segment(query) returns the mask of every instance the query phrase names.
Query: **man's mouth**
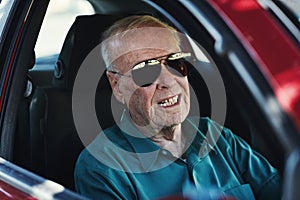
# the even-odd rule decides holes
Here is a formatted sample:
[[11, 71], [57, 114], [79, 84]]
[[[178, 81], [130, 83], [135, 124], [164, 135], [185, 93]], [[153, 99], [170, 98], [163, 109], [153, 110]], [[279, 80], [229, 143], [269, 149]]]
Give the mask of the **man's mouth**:
[[159, 102], [158, 103], [159, 106], [164, 107], [169, 107], [174, 105], [178, 103], [179, 97], [178, 95], [171, 97], [163, 100]]

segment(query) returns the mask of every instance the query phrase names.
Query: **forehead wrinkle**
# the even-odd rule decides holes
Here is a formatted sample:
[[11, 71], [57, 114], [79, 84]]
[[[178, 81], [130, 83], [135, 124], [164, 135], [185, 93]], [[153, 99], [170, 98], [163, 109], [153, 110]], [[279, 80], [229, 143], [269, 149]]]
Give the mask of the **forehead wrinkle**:
[[111, 55], [109, 59], [111, 62], [124, 55], [131, 51], [139, 50], [144, 49], [161, 49], [172, 52], [171, 48], [175, 48], [179, 49], [179, 41], [175, 38], [173, 33], [169, 30], [165, 28], [158, 28], [149, 27], [145, 28], [141, 28], [128, 31], [117, 34], [109, 38], [108, 44], [110, 46], [108, 54]]

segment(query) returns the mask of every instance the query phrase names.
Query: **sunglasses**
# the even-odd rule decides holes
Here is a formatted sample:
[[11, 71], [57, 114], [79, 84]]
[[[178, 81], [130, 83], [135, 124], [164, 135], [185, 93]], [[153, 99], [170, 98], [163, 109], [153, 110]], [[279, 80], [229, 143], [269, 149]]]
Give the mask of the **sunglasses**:
[[177, 52], [179, 53], [174, 53], [164, 56], [147, 60], [140, 62], [132, 67], [130, 71], [132, 75], [123, 74], [116, 71], [111, 70], [107, 70], [110, 72], [114, 74], [115, 74], [132, 78], [136, 85], [140, 86], [141, 87], [147, 87], [154, 83], [159, 76], [161, 72], [162, 68], [161, 62], [164, 60], [165, 61], [165, 65], [170, 72], [175, 75], [179, 77], [183, 77], [187, 76], [192, 66], [188, 60], [187, 59], [191, 57], [191, 53]]

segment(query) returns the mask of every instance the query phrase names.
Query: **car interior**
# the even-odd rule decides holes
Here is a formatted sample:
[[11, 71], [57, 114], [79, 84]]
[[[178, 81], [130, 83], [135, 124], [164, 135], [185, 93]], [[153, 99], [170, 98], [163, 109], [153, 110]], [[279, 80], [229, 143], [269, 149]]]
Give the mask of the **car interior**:
[[[57, 56], [51, 57], [50, 61], [55, 59], [55, 63], [48, 62], [45, 58], [42, 63], [35, 59], [27, 74], [27, 83], [24, 89], [24, 96], [19, 106], [18, 121], [14, 146], [14, 153], [13, 162], [42, 176], [61, 184], [69, 189], [74, 190], [73, 172], [76, 160], [79, 154], [83, 149], [98, 133], [89, 129], [89, 117], [83, 123], [88, 126], [84, 128], [86, 136], [84, 142], [78, 133], [72, 110], [72, 100], [73, 88], [77, 74], [82, 64], [90, 52], [94, 49], [99, 52], [99, 59], [97, 65], [105, 72], [105, 67], [100, 57], [99, 45], [101, 41], [101, 36], [104, 30], [117, 20], [126, 16], [134, 14], [149, 14], [158, 17], [175, 26], [174, 22], [161, 13], [142, 1], [122, 1], [118, 2], [90, 0], [96, 14], [77, 16], [66, 36], [62, 47]], [[251, 123], [242, 109], [243, 104], [237, 103], [238, 96], [234, 91], [227, 93], [227, 108], [225, 126], [254, 146], [260, 143], [259, 139], [255, 137], [255, 127]], [[113, 104], [119, 119], [124, 108], [122, 104], [118, 103], [112, 94], [106, 75], [103, 73], [98, 82], [95, 97], [95, 109], [98, 121], [102, 129], [109, 127], [116, 123], [111, 108]], [[199, 103], [200, 115], [204, 117], [211, 117], [211, 100], [207, 86], [200, 73], [195, 70], [188, 77], [192, 89], [195, 93], [191, 100], [191, 115], [195, 114]], [[215, 73], [212, 69], [215, 64], [200, 61], [199, 65], [208, 73]], [[281, 161], [276, 162], [275, 158], [269, 156], [270, 160], [276, 167], [281, 168]], [[225, 81], [226, 91], [232, 90], [232, 86]], [[52, 65], [52, 68], [42, 69], [45, 65]], [[265, 148], [261, 147], [257, 149], [263, 152]]]

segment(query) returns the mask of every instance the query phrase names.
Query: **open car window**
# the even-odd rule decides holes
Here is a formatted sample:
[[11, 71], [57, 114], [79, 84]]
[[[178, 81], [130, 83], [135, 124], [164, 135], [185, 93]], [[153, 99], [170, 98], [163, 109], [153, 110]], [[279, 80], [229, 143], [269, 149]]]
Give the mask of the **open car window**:
[[49, 3], [45, 17], [39, 34], [35, 48], [36, 58], [51, 56], [59, 53], [62, 47], [65, 38], [67, 33], [75, 19], [79, 15], [88, 15], [96, 13], [93, 8], [89, 2], [85, 0], [75, 0], [77, 1], [67, 0], [62, 1], [60, 0], [54, 0]]

